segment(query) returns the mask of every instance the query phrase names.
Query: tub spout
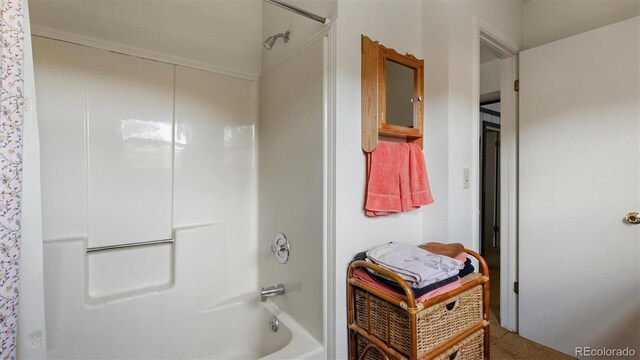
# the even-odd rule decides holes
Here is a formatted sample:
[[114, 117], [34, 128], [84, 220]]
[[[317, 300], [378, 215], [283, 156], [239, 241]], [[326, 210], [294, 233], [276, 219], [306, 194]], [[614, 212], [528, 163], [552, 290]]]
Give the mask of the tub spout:
[[262, 302], [266, 301], [268, 297], [272, 297], [281, 295], [285, 293], [285, 290], [283, 285], [282, 284], [278, 284], [273, 286], [267, 287], [263, 287], [261, 290], [261, 294], [260, 301]]

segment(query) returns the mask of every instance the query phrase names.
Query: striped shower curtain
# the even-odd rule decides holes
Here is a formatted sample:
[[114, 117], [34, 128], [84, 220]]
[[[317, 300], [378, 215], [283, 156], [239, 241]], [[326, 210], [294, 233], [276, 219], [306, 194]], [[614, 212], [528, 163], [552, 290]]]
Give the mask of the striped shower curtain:
[[0, 108], [0, 190], [1, 194], [0, 205], [0, 359], [16, 359], [16, 350], [18, 291], [18, 268], [20, 260], [20, 229], [22, 174], [23, 112], [23, 81], [24, 41], [22, 0], [2, 0], [2, 7], [0, 16], [1, 48]]

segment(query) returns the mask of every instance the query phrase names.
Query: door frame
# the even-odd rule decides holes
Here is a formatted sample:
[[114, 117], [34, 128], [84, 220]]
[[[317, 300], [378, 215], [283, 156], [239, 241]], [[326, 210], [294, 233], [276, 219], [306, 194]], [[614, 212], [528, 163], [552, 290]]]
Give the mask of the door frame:
[[500, 181], [501, 202], [500, 235], [501, 252], [500, 323], [505, 329], [518, 332], [518, 311], [517, 296], [512, 285], [517, 281], [517, 194], [518, 166], [517, 162], [518, 100], [517, 93], [514, 89], [514, 83], [518, 77], [518, 54], [520, 49], [519, 44], [490, 23], [475, 14], [473, 20], [473, 75], [472, 92], [473, 96], [472, 127], [472, 172], [476, 180], [472, 182], [472, 242], [479, 250], [480, 240], [480, 173], [479, 114], [478, 107], [480, 103], [480, 43], [493, 49], [500, 59], [501, 136], [500, 163], [501, 170]]

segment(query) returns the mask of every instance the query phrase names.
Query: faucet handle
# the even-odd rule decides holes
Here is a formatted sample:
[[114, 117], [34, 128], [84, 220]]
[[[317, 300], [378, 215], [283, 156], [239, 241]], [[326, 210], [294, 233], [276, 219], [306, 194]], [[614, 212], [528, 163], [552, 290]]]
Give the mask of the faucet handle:
[[287, 251], [286, 246], [281, 244], [280, 245], [272, 244], [271, 247], [271, 252], [275, 255], [277, 256], [281, 253], [283, 253]]
[[271, 250], [274, 255], [279, 263], [284, 264], [288, 261], [290, 250], [290, 246], [288, 241], [285, 235], [281, 233], [277, 233], [275, 237], [274, 242], [271, 246]]

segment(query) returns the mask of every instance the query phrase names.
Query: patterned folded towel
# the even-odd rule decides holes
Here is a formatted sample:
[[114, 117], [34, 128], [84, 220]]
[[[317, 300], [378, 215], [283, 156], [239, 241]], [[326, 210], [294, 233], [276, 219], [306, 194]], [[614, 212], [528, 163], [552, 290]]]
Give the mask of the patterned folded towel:
[[456, 259], [431, 253], [414, 245], [403, 243], [390, 243], [371, 249], [367, 253], [368, 260], [378, 265], [388, 269], [394, 272], [407, 281], [413, 282], [420, 287], [449, 278], [458, 274], [460, 270], [464, 268], [464, 262]]

